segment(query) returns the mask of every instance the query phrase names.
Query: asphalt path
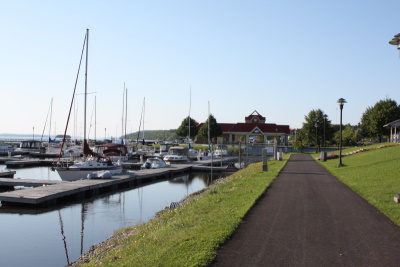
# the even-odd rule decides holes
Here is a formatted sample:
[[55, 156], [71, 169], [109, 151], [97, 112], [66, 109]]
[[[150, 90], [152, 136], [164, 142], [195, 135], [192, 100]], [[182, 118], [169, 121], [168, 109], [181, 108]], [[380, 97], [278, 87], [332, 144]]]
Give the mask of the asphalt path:
[[[241, 224], [231, 237], [220, 249], [215, 260], [210, 266], [385, 266], [400, 266], [400, 227], [396, 225], [384, 215], [327, 171], [307, 154], [293, 154], [277, 178], [246, 216]], [[393, 196], [388, 196], [388, 201], [393, 201]]]

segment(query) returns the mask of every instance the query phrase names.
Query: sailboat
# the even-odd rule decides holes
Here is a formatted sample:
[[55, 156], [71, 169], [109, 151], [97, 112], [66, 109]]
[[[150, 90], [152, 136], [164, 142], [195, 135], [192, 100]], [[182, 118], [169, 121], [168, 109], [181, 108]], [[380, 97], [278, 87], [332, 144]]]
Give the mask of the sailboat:
[[[87, 29], [85, 37], [84, 45], [82, 50], [81, 61], [83, 54], [85, 45], [86, 43], [86, 56], [85, 79], [85, 97], [84, 120], [84, 131], [83, 150], [84, 156], [82, 161], [74, 164], [70, 166], [63, 167], [63, 166], [55, 168], [62, 180], [69, 181], [84, 179], [91, 177], [97, 177], [96, 173], [100, 174], [104, 174], [106, 172], [111, 175], [118, 174], [122, 172], [122, 166], [120, 162], [114, 163], [111, 160], [111, 159], [104, 156], [98, 155], [91, 150], [86, 139], [86, 113], [87, 91], [87, 84], [88, 50], [89, 30]], [[60, 155], [61, 155], [68, 125], [68, 121], [66, 127], [62, 145], [61, 144]], [[76, 87], [76, 82], [75, 84], [74, 92], [73, 99], [74, 99]], [[72, 102], [71, 104], [70, 112], [71, 114]], [[79, 76], [79, 69], [78, 74]], [[79, 67], [80, 70], [80, 64]]]

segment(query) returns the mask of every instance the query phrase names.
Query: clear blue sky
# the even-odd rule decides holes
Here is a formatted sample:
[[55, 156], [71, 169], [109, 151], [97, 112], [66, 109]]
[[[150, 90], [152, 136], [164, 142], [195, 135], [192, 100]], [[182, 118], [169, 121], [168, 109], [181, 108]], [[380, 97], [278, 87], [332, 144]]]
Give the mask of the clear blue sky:
[[[209, 102], [211, 112], [218, 122], [231, 123], [244, 122], [244, 117], [256, 110], [271, 123], [289, 125], [292, 129], [301, 127], [305, 117], [311, 109], [322, 109], [333, 123], [339, 123], [338, 98], [345, 98], [348, 102], [343, 109], [343, 123], [357, 124], [366, 108], [387, 97], [400, 102], [400, 63], [399, 52], [387, 42], [400, 31], [399, 13], [400, 1], [355, 0], [351, 1], [236, 1], [232, 0], [172, 1], [3, 1], [0, 10], [0, 80], [1, 112], [0, 133], [32, 133], [34, 127], [37, 134], [43, 131], [51, 99], [54, 98], [51, 134], [63, 133], [66, 122], [86, 27], [90, 29], [88, 91], [97, 93], [88, 95], [88, 125], [91, 120], [95, 95], [97, 100], [97, 137], [112, 136], [121, 135], [123, 91], [124, 85], [128, 88], [128, 132], [138, 131], [143, 103], [145, 97], [144, 130], [176, 129], [191, 110], [191, 117], [201, 123], [207, 119]], [[77, 95], [77, 134], [83, 136], [83, 95]], [[83, 74], [78, 85], [78, 94], [84, 91]], [[73, 134], [73, 120], [68, 133]], [[89, 137], [94, 137], [93, 127]]]

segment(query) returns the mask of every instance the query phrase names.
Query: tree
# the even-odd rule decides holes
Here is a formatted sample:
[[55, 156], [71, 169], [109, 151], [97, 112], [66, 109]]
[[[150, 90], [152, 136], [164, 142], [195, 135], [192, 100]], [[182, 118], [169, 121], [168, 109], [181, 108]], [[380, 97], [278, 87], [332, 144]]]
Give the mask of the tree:
[[[197, 135], [200, 137], [206, 138], [210, 138], [210, 140], [215, 137], [221, 136], [222, 134], [223, 133], [221, 128], [218, 124], [216, 119], [210, 114], [207, 120], [200, 128]], [[210, 131], [209, 129], [210, 127]]]
[[361, 123], [362, 135], [365, 137], [370, 137], [374, 136], [373, 132], [372, 131], [373, 128], [371, 120], [372, 117], [373, 107], [367, 107], [366, 111], [363, 114], [361, 119]]
[[[199, 123], [195, 120], [191, 118], [188, 115], [182, 122], [180, 126], [176, 131], [176, 135], [180, 137], [189, 137], [189, 139], [197, 135], [198, 131], [198, 129], [197, 127]], [[190, 126], [190, 137], [189, 134], [189, 124]], [[190, 125], [189, 123], [190, 120]]]
[[375, 137], [379, 138], [379, 142], [381, 142], [384, 135], [388, 135], [390, 131], [389, 128], [383, 127], [385, 125], [400, 118], [400, 108], [397, 104], [395, 100], [387, 98], [386, 100], [381, 100], [374, 105], [374, 107], [368, 107], [366, 111], [363, 114], [361, 120], [362, 125], [361, 126], [363, 131], [371, 137]]
[[[345, 146], [353, 146], [357, 145], [358, 137], [358, 126], [352, 126], [349, 124], [348, 124], [344, 126], [342, 130], [342, 144]], [[338, 143], [340, 142], [340, 131], [337, 131], [334, 138], [337, 144]]]
[[321, 144], [324, 145], [324, 141], [332, 139], [333, 135], [333, 131], [331, 126], [331, 122], [328, 117], [320, 108], [316, 110], [311, 110], [308, 115], [305, 116], [305, 121], [301, 130], [300, 135], [301, 140], [311, 143], [315, 144], [319, 153]]

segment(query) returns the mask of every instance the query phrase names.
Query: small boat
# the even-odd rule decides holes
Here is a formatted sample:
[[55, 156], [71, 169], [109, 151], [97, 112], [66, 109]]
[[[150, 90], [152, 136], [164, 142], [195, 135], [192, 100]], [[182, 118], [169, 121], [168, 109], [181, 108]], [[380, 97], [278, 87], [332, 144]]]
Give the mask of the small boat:
[[170, 148], [168, 154], [165, 156], [164, 156], [163, 160], [170, 163], [181, 163], [189, 161], [188, 154], [188, 148], [186, 147], [175, 146]]
[[160, 168], [169, 167], [163, 159], [154, 157], [155, 158], [148, 158], [145, 163], [141, 166], [141, 169], [156, 169]]
[[[211, 159], [213, 156], [213, 152], [207, 151], [202, 151], [204, 152], [199, 152], [198, 157], [197, 155], [197, 159], [198, 161], [207, 160]], [[214, 157], [215, 159], [215, 156]]]
[[8, 144], [4, 143], [0, 143], [0, 154], [9, 154], [7, 153], [12, 152], [16, 149], [14, 147]]
[[198, 154], [199, 156], [199, 151], [195, 149], [192, 148], [188, 150], [188, 158], [191, 160], [197, 160]]
[[220, 157], [218, 158], [225, 156], [229, 156], [228, 149], [226, 146], [219, 145], [218, 147], [217, 145], [217, 149], [214, 152], [215, 157]]
[[219, 158], [225, 156], [229, 156], [228, 151], [226, 150], [215, 150], [214, 153], [215, 157]]
[[160, 144], [159, 151], [159, 153], [154, 154], [162, 158], [168, 154], [169, 150], [170, 147], [177, 146], [173, 144], [169, 144], [165, 143], [164, 144]]
[[90, 157], [85, 161], [79, 162], [67, 167], [57, 167], [55, 168], [58, 173], [63, 181], [72, 181], [76, 180], [87, 179], [90, 174], [101, 171], [108, 171], [112, 175], [120, 174], [122, 171], [122, 165], [118, 163], [116, 164], [111, 161], [111, 159], [104, 157]]

